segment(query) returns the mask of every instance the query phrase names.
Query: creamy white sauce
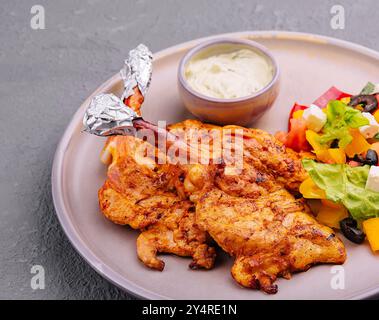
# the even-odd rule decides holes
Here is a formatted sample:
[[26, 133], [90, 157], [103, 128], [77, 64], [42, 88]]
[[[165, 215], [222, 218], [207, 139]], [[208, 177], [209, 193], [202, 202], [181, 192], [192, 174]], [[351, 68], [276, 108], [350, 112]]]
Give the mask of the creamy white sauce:
[[210, 97], [229, 99], [238, 98], [250, 95], [260, 90], [270, 83], [273, 77], [273, 67], [269, 61], [268, 58], [257, 52], [247, 49], [240, 49], [232, 52], [215, 54], [204, 58], [195, 58], [189, 61], [185, 70], [185, 77], [190, 86], [196, 91]]

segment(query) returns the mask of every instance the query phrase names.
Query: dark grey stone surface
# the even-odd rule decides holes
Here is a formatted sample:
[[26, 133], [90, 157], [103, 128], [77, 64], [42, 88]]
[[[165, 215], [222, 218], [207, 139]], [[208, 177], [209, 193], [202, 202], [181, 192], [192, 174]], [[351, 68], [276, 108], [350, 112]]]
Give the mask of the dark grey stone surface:
[[[143, 41], [154, 51], [192, 39], [219, 33], [248, 30], [267, 30], [274, 29], [318, 33], [352, 41], [379, 50], [379, 4], [377, 0], [322, 1], [299, 0], [276, 1], [272, 0], [258, 1], [253, 0], [239, 1], [216, 0], [210, 1], [145, 0], [133, 1], [103, 1], [97, 0], [75, 1], [50, 1], [2, 0], [0, 12], [0, 184], [0, 298], [25, 299], [129, 299], [127, 295], [95, 273], [81, 258], [67, 240], [56, 218], [50, 192], [50, 174], [53, 157], [57, 143], [72, 115], [86, 97], [99, 85], [118, 71], [127, 51]], [[346, 11], [346, 29], [334, 31], [330, 26], [330, 7], [336, 4], [342, 4]], [[30, 8], [36, 4], [44, 5], [46, 15], [46, 30], [32, 30], [30, 26]], [[44, 266], [46, 274], [46, 288], [42, 290], [33, 290], [30, 285], [31, 276], [30, 267], [36, 264]]]

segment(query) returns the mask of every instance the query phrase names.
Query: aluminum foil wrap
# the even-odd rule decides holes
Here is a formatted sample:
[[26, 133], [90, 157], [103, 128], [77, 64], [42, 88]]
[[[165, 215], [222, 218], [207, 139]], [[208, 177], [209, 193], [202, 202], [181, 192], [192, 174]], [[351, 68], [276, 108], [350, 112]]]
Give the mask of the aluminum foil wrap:
[[84, 116], [83, 121], [84, 131], [93, 134], [100, 136], [121, 135], [126, 135], [133, 134], [134, 130], [133, 125], [133, 120], [141, 118], [133, 110], [124, 104], [124, 99], [134, 94], [134, 89], [137, 85], [143, 97], [145, 96], [151, 81], [152, 67], [152, 53], [145, 45], [141, 44], [129, 52], [129, 55], [125, 62], [124, 66], [120, 73], [124, 83], [124, 90], [121, 99], [113, 94], [100, 94], [93, 98]]
[[140, 44], [134, 49], [129, 52], [129, 56], [125, 61], [123, 69], [121, 69], [120, 74], [123, 80], [124, 84], [124, 91], [121, 98], [123, 100], [134, 94], [133, 90], [137, 85], [143, 97], [145, 96], [151, 81], [152, 69], [152, 62], [153, 56], [151, 52], [146, 45]]
[[93, 98], [84, 116], [83, 121], [84, 131], [93, 134], [100, 136], [121, 135], [130, 135], [134, 133], [133, 120], [140, 118], [133, 110], [125, 105], [122, 100], [113, 94], [99, 94]]

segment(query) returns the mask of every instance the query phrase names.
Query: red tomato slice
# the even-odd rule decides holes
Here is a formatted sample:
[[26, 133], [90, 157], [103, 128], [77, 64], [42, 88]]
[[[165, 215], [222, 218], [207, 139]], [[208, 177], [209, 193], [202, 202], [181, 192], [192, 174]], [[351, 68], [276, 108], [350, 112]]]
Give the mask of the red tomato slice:
[[290, 148], [298, 152], [303, 151], [310, 151], [311, 147], [306, 139], [306, 131], [307, 129], [305, 121], [302, 119], [290, 119], [291, 129], [288, 134], [286, 138], [285, 145]]
[[316, 100], [312, 103], [322, 108], [325, 108], [330, 100], [340, 100], [343, 98], [347, 97], [351, 97], [351, 95], [343, 92], [336, 88], [337, 87], [332, 86], [332, 87]]

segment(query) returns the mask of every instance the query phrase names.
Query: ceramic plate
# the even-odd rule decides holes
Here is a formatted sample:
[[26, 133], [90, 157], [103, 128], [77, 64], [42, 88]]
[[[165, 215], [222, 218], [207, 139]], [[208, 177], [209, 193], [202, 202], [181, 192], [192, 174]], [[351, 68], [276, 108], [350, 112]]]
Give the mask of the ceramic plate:
[[[136, 255], [135, 241], [138, 232], [109, 222], [101, 214], [98, 207], [97, 192], [106, 177], [106, 168], [98, 159], [105, 140], [81, 132], [83, 114], [92, 96], [102, 92], [121, 93], [122, 83], [118, 73], [98, 88], [80, 107], [69, 124], [56, 151], [52, 174], [52, 188], [55, 207], [61, 224], [72, 244], [93, 268], [107, 279], [138, 297], [149, 298], [180, 299], [340, 299], [368, 297], [379, 293], [379, 256], [372, 253], [368, 245], [355, 245], [346, 241], [348, 260], [343, 266], [345, 281], [343, 290], [334, 290], [331, 285], [334, 270], [331, 265], [316, 266], [305, 272], [294, 275], [291, 280], [278, 279], [279, 292], [275, 295], [266, 295], [261, 292], [242, 288], [235, 283], [230, 274], [232, 259], [223, 254], [219, 255], [215, 268], [209, 271], [193, 271], [188, 268], [189, 259], [168, 255], [163, 256], [166, 266], [163, 272], [150, 270], [140, 263]], [[254, 126], [273, 133], [278, 130], [285, 130], [289, 111], [294, 102], [309, 104], [332, 85], [346, 92], [357, 92], [369, 81], [379, 81], [379, 53], [358, 45], [335, 39], [315, 35], [284, 32], [244, 32], [223, 35], [192, 41], [167, 49], [155, 54], [152, 84], [143, 108], [144, 119], [152, 121], [166, 120], [170, 123], [180, 121], [190, 117], [183, 107], [178, 95], [176, 75], [179, 61], [186, 51], [202, 41], [218, 37], [248, 38], [257, 41], [270, 49], [277, 59], [281, 69], [281, 89], [275, 104]]]

